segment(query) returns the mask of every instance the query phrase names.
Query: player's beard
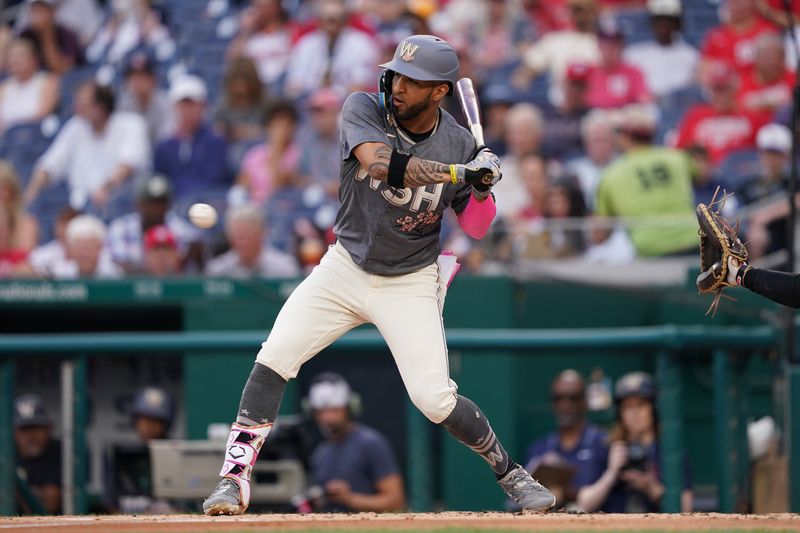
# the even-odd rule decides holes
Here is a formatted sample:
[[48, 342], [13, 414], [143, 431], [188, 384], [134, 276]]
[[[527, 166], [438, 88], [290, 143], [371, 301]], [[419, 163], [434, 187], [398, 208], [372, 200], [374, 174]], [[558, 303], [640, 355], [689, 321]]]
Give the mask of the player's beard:
[[430, 107], [432, 99], [432, 91], [430, 91], [428, 95], [421, 101], [412, 105], [406, 105], [405, 109], [401, 112], [395, 110], [396, 119], [405, 121], [414, 119], [423, 112]]

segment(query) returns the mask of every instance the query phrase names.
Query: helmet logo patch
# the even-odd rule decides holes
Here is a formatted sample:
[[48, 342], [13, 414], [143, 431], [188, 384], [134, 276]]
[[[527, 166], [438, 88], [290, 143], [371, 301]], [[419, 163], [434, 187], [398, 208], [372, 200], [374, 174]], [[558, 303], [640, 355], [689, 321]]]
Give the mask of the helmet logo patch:
[[412, 62], [414, 59], [414, 55], [419, 46], [409, 42], [405, 42], [401, 45], [400, 52], [400, 59], [407, 62]]

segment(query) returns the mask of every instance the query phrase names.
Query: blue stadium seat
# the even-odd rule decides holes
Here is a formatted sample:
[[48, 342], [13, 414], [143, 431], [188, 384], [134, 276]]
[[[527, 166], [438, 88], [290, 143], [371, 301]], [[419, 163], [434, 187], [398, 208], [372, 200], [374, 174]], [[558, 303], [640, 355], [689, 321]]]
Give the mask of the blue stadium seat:
[[10, 161], [17, 171], [23, 186], [27, 183], [38, 159], [48, 148], [56, 132], [55, 130], [49, 135], [44, 135], [41, 122], [35, 122], [16, 125], [7, 130], [0, 139], [0, 156]]
[[719, 165], [717, 174], [719, 175], [724, 188], [728, 191], [736, 191], [740, 189], [749, 181], [759, 174], [758, 151], [747, 149], [733, 152], [726, 156]]
[[660, 104], [660, 109], [661, 113], [659, 123], [657, 138], [660, 142], [664, 140], [664, 135], [671, 130], [678, 127], [686, 111], [694, 105], [703, 101], [702, 90], [697, 84], [674, 92], [662, 98]]
[[67, 183], [63, 180], [51, 186], [44, 189], [30, 208], [31, 213], [38, 219], [40, 227], [40, 233], [39, 240], [40, 244], [46, 243], [54, 238], [54, 224], [59, 210], [68, 204], [69, 200], [69, 191]]
[[627, 10], [618, 12], [615, 16], [615, 22], [620, 31], [624, 34], [626, 44], [631, 44], [651, 39], [650, 22], [650, 17], [646, 10]]
[[95, 66], [84, 66], [69, 71], [62, 75], [60, 87], [60, 97], [58, 113], [62, 121], [72, 115], [73, 111], [73, 103], [74, 95], [78, 87], [85, 82], [94, 78], [96, 71]]

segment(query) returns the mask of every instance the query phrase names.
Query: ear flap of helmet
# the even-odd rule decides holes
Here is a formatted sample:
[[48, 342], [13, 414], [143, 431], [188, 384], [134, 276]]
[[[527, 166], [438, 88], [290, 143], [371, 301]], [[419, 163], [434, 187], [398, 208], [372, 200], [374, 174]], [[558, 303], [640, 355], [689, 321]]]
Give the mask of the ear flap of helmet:
[[379, 98], [380, 104], [384, 111], [392, 112], [391, 94], [392, 88], [392, 81], [394, 74], [393, 70], [385, 69], [380, 76], [379, 85]]

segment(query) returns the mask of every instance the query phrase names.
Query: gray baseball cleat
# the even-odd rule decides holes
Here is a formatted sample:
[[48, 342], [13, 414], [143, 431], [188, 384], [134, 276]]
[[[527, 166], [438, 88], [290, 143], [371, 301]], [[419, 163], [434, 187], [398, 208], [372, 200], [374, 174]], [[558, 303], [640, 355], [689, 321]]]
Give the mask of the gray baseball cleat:
[[517, 503], [524, 510], [545, 512], [555, 506], [556, 502], [556, 497], [545, 487], [537, 481], [521, 466], [517, 465], [512, 469], [502, 478], [498, 480], [498, 483], [508, 497]]
[[203, 510], [205, 515], [239, 515], [244, 513], [245, 509], [242, 505], [239, 485], [234, 479], [228, 478], [223, 478], [216, 486], [209, 497], [203, 503]]

